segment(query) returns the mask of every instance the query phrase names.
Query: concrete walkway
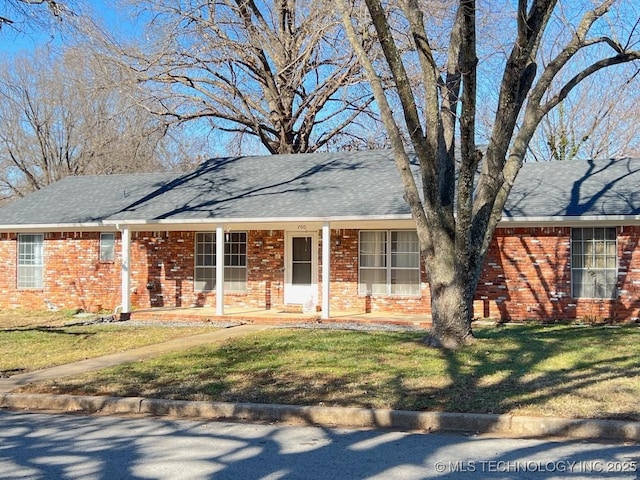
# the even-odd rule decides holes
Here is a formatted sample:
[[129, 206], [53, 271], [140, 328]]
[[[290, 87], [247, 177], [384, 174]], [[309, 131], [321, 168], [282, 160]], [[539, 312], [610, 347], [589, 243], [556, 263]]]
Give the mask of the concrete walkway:
[[53, 367], [0, 379], [0, 393], [6, 393], [31, 383], [45, 381], [72, 375], [76, 375], [109, 367], [150, 358], [168, 352], [183, 350], [229, 339], [268, 329], [274, 327], [267, 325], [251, 325], [247, 324], [213, 331], [208, 333], [178, 338], [162, 343], [149, 345], [126, 351]]

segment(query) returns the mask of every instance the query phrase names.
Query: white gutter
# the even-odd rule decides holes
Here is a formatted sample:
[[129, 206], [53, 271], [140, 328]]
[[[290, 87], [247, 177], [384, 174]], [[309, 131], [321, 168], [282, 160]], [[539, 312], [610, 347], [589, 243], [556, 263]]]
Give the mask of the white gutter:
[[117, 228], [117, 225], [123, 222], [115, 222], [107, 225], [100, 222], [94, 223], [62, 223], [40, 224], [18, 224], [0, 225], [0, 232], [29, 231], [39, 232], [46, 231], [69, 231], [80, 232], [78, 231], [94, 232], [99, 231], [110, 232]]
[[[356, 222], [412, 221], [412, 217], [408, 214], [397, 215], [324, 217], [285, 217], [233, 218], [144, 220], [140, 219], [124, 220], [107, 220], [102, 222], [82, 223], [21, 224], [0, 225], [0, 232], [56, 232], [60, 231], [87, 232], [107, 232], [115, 230], [119, 230], [119, 226], [139, 227], [170, 226], [178, 227], [182, 225], [189, 226], [227, 224], [280, 224], [313, 223], [323, 224], [327, 222], [335, 223]], [[640, 224], [640, 215], [606, 215], [584, 216], [558, 216], [514, 217], [502, 217], [498, 224], [498, 228], [506, 228], [518, 226], [531, 226], [535, 225], [546, 226], [567, 226], [588, 223], [615, 225]]]
[[527, 217], [502, 217], [498, 224], [498, 228], [506, 228], [520, 226], [563, 226], [582, 225], [586, 223], [603, 224], [614, 226], [623, 224], [627, 225], [632, 224], [640, 224], [640, 215], [595, 215], [591, 216], [549, 216]]
[[411, 214], [403, 214], [401, 215], [361, 216], [319, 217], [260, 217], [222, 218], [192, 219], [171, 219], [149, 220], [134, 219], [130, 220], [104, 221], [103, 225], [114, 225], [118, 224], [137, 225], [186, 225], [244, 223], [320, 223], [340, 221], [375, 221], [398, 220], [411, 220]]

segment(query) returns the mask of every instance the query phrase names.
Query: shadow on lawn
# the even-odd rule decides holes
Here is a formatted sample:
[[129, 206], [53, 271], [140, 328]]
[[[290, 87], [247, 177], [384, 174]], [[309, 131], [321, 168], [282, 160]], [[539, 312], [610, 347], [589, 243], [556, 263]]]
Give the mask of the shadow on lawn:
[[79, 336], [83, 336], [87, 337], [95, 335], [95, 333], [88, 330], [77, 331], [73, 331], [67, 328], [62, 327], [44, 326], [16, 326], [18, 327], [4, 328], [0, 328], [0, 333], [23, 332], [37, 332], [57, 334], [62, 335]]
[[624, 383], [626, 379], [640, 376], [640, 358], [636, 345], [640, 345], [640, 328], [568, 327], [526, 325], [478, 329], [478, 343], [458, 351], [443, 351], [430, 349], [420, 344], [421, 333], [370, 334], [362, 332], [309, 332], [303, 335], [283, 330], [271, 341], [243, 338], [217, 346], [205, 347], [177, 354], [174, 360], [123, 365], [108, 373], [103, 371], [82, 382], [56, 382], [56, 393], [98, 394], [191, 400], [392, 408], [396, 409], [483, 413], [508, 413], [520, 407], [532, 406], [543, 412], [545, 403], [554, 399], [567, 397], [567, 417], [578, 408], [570, 402], [583, 395], [579, 400], [587, 405], [586, 414], [578, 411], [578, 415], [612, 419], [640, 420], [636, 404], [637, 388]]
[[[607, 395], [611, 403], [616, 403], [616, 396], [627, 394], [627, 400], [635, 393], [626, 391], [624, 384], [612, 390], [597, 385], [606, 382], [640, 377], [640, 357], [634, 347], [640, 340], [640, 330], [636, 327], [577, 326], [571, 327], [529, 326], [512, 326], [480, 330], [478, 334], [480, 345], [457, 352], [447, 351], [441, 353], [445, 356], [449, 376], [456, 381], [450, 393], [442, 392], [447, 401], [442, 406], [449, 411], [470, 411], [478, 413], [505, 413], [526, 405], [539, 406], [550, 400], [566, 395], [572, 395], [584, 402], [605, 402]], [[616, 412], [598, 411], [596, 417], [604, 419], [640, 420], [640, 413], [635, 402], [629, 402], [629, 410]], [[500, 350], [493, 348], [497, 341], [508, 347]], [[626, 344], [631, 348], [629, 352], [618, 353]], [[568, 405], [567, 411], [571, 412], [574, 406]]]

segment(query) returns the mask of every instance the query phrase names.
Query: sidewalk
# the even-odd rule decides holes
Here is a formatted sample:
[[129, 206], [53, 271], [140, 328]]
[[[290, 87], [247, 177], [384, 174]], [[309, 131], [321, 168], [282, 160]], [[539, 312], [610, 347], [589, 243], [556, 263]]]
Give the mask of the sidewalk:
[[123, 352], [0, 379], [0, 408], [19, 410], [85, 413], [90, 414], [127, 414], [197, 418], [216, 420], [303, 424], [331, 427], [366, 428], [388, 428], [429, 433], [438, 432], [460, 432], [497, 435], [522, 438], [552, 437], [640, 442], [640, 422], [609, 420], [518, 416], [506, 414], [484, 414], [410, 411], [341, 407], [304, 406], [238, 403], [177, 401], [136, 397], [101, 397], [45, 394], [13, 394], [12, 390], [27, 384], [86, 372], [149, 358], [167, 352], [187, 349], [273, 328], [271, 325], [255, 325], [247, 324], [182, 338]]
[[0, 378], [0, 393], [8, 393], [15, 389], [30, 383], [44, 381], [71, 375], [76, 375], [109, 367], [150, 358], [167, 352], [183, 350], [224, 340], [268, 329], [274, 327], [267, 325], [251, 325], [247, 324], [213, 331], [208, 333], [184, 337], [161, 343], [149, 345], [131, 350], [89, 359], [36, 371], [14, 375], [8, 378]]

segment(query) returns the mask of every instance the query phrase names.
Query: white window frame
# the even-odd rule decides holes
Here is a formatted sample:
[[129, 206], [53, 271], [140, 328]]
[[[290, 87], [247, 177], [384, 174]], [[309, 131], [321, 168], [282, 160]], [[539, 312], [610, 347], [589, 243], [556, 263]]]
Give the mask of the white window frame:
[[22, 290], [35, 289], [42, 289], [44, 286], [44, 234], [18, 234], [17, 241], [17, 288]]
[[571, 229], [571, 277], [572, 297], [588, 299], [617, 299], [618, 260], [617, 229], [613, 227], [580, 227]]
[[[358, 256], [359, 268], [358, 291], [359, 295], [410, 296], [421, 296], [421, 279], [420, 256], [417, 234], [414, 230], [360, 230], [359, 235], [359, 252]], [[410, 245], [415, 245], [415, 250], [394, 250], [394, 245], [398, 246], [400, 239], [394, 239], [394, 234], [411, 232], [416, 235]], [[394, 280], [400, 272], [408, 272], [415, 277], [415, 282], [400, 285], [410, 285], [411, 291], [399, 291]], [[377, 289], [371, 287], [372, 283], [363, 280], [367, 273], [372, 273], [376, 271], [384, 276], [384, 285], [380, 280], [377, 284]], [[405, 256], [405, 262], [410, 265], [397, 265], [401, 255], [409, 255], [408, 262]], [[364, 248], [367, 243], [374, 245], [374, 251]], [[379, 238], [366, 239], [362, 237], [376, 234]], [[367, 261], [363, 261], [365, 256], [369, 257]]]
[[99, 254], [99, 261], [105, 263], [111, 263], [115, 261], [115, 233], [100, 233]]
[[[225, 232], [224, 260], [225, 264], [224, 271], [225, 278], [224, 285], [224, 290], [230, 292], [245, 293], [247, 289], [247, 232], [243, 231]], [[216, 232], [196, 232], [195, 240], [194, 267], [194, 290], [198, 292], [205, 292], [216, 291]]]

